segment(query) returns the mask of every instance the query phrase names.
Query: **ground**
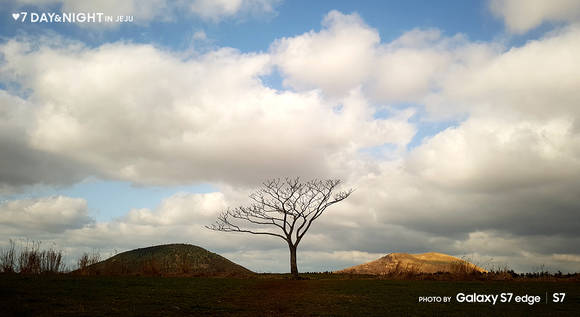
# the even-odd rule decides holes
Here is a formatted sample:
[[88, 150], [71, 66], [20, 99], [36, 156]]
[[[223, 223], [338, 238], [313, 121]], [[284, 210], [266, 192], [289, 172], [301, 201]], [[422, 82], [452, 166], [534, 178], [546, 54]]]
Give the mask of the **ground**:
[[[111, 277], [58, 275], [36, 276], [0, 275], [0, 316], [172, 316], [192, 315], [199, 316], [350, 316], [423, 315], [428, 316], [441, 315], [500, 316], [529, 315], [578, 316], [580, 312], [580, 283], [569, 281], [484, 281], [461, 282], [441, 281], [399, 281], [375, 279], [351, 279], [317, 278], [305, 280], [291, 280], [281, 276], [265, 275], [250, 279], [218, 278]], [[517, 295], [540, 295], [541, 301], [533, 305], [522, 303], [475, 304], [456, 302], [456, 293], [469, 293], [488, 294], [513, 293]], [[451, 296], [452, 303], [419, 303], [419, 296]], [[552, 303], [552, 293], [566, 293], [564, 303]]]

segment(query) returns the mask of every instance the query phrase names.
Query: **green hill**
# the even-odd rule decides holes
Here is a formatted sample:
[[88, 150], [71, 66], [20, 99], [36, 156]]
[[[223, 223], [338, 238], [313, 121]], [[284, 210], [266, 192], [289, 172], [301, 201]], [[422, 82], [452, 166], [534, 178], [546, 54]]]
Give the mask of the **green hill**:
[[221, 256], [194, 245], [184, 244], [169, 244], [137, 249], [118, 254], [108, 259], [94, 264], [81, 271], [75, 273], [95, 275], [147, 275], [170, 276], [228, 276], [232, 277], [239, 276], [247, 276], [255, 273], [237, 264], [236, 264]]

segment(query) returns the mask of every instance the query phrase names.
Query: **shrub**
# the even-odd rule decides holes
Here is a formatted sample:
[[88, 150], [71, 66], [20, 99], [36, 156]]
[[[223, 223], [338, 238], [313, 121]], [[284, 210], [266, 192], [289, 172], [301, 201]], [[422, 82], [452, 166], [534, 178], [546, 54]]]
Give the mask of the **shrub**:
[[9, 241], [9, 245], [6, 249], [2, 249], [0, 253], [0, 272], [5, 273], [15, 273], [16, 271], [15, 264], [16, 266], [16, 255], [15, 244], [14, 240], [10, 239]]
[[51, 249], [47, 250], [43, 250], [40, 254], [40, 273], [59, 273], [65, 270], [64, 268], [62, 251], [58, 250]]
[[18, 271], [22, 274], [54, 274], [64, 272], [63, 254], [61, 250], [56, 250], [53, 248], [46, 250], [40, 250], [41, 241], [27, 241], [17, 258], [18, 262]]
[[40, 257], [40, 242], [36, 241], [27, 241], [23, 249], [20, 253], [18, 257], [18, 266], [20, 274], [38, 274], [41, 272]]
[[100, 262], [101, 258], [100, 254], [97, 250], [93, 250], [91, 254], [87, 253], [88, 252], [83, 253], [79, 259], [77, 261], [77, 267], [81, 274], [87, 274], [91, 273], [90, 270], [90, 266], [99, 262]]

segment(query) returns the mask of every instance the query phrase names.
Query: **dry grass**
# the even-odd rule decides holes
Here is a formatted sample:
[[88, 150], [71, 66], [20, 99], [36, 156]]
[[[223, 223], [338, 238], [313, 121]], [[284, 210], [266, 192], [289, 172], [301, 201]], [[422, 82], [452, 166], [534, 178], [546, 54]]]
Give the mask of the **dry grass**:
[[5, 273], [14, 273], [16, 264], [16, 248], [14, 240], [10, 239], [8, 248], [1, 250], [0, 255], [0, 272]]
[[448, 265], [448, 272], [457, 279], [462, 280], [476, 279], [486, 274], [486, 271], [482, 272], [480, 268], [465, 259], [454, 261]]
[[82, 275], [89, 275], [93, 273], [94, 272], [91, 272], [90, 266], [101, 261], [101, 257], [100, 253], [96, 250], [93, 250], [90, 254], [86, 252], [82, 254], [80, 258], [77, 261], [77, 272]]
[[389, 270], [385, 273], [380, 275], [382, 278], [400, 280], [404, 280], [411, 279], [415, 276], [421, 275], [421, 271], [422, 265], [420, 264], [413, 264], [397, 262], [394, 267], [389, 268]]
[[27, 241], [18, 246], [14, 240], [10, 240], [8, 247], [0, 251], [0, 268], [2, 273], [38, 274], [62, 273], [66, 269], [64, 264], [62, 251], [56, 250], [52, 247], [41, 251], [41, 241]]
[[456, 281], [477, 280], [486, 279], [487, 274], [479, 271], [473, 264], [462, 261], [457, 261], [450, 264], [448, 268], [444, 272], [426, 273], [422, 269], [421, 264], [406, 264], [398, 263], [386, 272], [377, 276], [379, 279], [398, 280], [437, 280]]

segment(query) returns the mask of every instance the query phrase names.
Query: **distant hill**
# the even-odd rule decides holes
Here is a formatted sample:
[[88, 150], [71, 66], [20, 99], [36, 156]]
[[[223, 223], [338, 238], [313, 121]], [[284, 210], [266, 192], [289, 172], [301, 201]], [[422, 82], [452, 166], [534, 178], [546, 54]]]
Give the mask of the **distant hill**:
[[373, 261], [347, 268], [336, 272], [337, 273], [360, 274], [365, 274], [378, 275], [409, 272], [410, 273], [435, 273], [439, 272], [462, 273], [475, 271], [480, 272], [486, 272], [485, 270], [467, 261], [449, 255], [433, 252], [420, 254], [392, 253]]
[[106, 260], [99, 262], [87, 267], [83, 272], [77, 271], [73, 273], [103, 275], [149, 275], [174, 276], [247, 276], [255, 273], [237, 264], [236, 264], [221, 256], [194, 245], [184, 244], [169, 244], [137, 249], [118, 254]]

